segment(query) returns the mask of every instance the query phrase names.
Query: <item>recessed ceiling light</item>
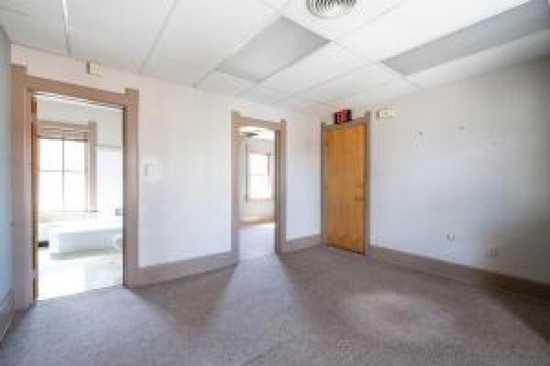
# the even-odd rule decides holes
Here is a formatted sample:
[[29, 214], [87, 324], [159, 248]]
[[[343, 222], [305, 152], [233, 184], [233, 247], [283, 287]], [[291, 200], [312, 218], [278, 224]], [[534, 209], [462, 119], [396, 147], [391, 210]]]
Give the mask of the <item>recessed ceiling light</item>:
[[291, 21], [285, 18], [280, 18], [257, 35], [234, 55], [227, 59], [218, 66], [217, 70], [249, 81], [259, 82], [264, 80], [285, 68], [297, 62], [326, 44], [327, 40]]
[[546, 1], [532, 1], [453, 33], [439, 39], [383, 61], [386, 65], [404, 75], [408, 75], [422, 71], [495, 47], [499, 46], [550, 28], [550, 10]]
[[309, 11], [314, 15], [321, 18], [333, 18], [342, 16], [348, 14], [356, 4], [357, 0], [306, 0]]

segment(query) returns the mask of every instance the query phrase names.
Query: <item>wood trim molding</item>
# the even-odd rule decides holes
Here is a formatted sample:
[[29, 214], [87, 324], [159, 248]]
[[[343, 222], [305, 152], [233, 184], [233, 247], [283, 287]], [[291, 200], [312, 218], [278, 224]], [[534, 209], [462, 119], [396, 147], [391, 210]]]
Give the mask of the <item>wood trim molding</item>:
[[271, 122], [242, 116], [239, 112], [233, 111], [232, 116], [231, 139], [231, 155], [232, 159], [231, 166], [232, 201], [231, 232], [232, 251], [236, 256], [238, 254], [239, 206], [239, 153], [240, 149], [239, 128], [245, 126], [251, 126], [263, 128], [271, 130], [275, 132], [277, 137], [275, 147], [275, 190], [274, 194], [275, 220], [276, 225], [275, 236], [275, 252], [280, 254], [285, 246], [286, 240], [286, 208], [287, 202], [286, 198], [287, 144], [287, 124], [286, 120], [282, 120], [278, 123]]
[[229, 252], [197, 258], [169, 263], [143, 267], [141, 268], [137, 282], [137, 286], [143, 286], [171, 280], [193, 275], [205, 273], [235, 265], [238, 261], [237, 257], [233, 252]]
[[521, 295], [525, 295], [537, 298], [550, 303], [550, 284], [546, 284], [481, 269], [468, 266], [439, 260], [382, 247], [378, 246], [372, 246], [369, 255], [373, 259], [408, 268], [414, 270], [455, 280], [468, 284], [489, 289], [510, 292]]
[[12, 291], [9, 291], [5, 297], [0, 304], [0, 342], [2, 341], [8, 330], [15, 316], [15, 311], [14, 300]]
[[134, 89], [126, 89], [125, 94], [123, 138], [124, 154], [124, 231], [123, 235], [124, 239], [124, 284], [130, 288], [137, 284], [137, 276], [140, 269], [139, 266], [139, 97], [139, 91]]
[[288, 253], [313, 247], [318, 245], [322, 245], [322, 236], [323, 235], [319, 234], [314, 235], [292, 239], [286, 241], [285, 246], [282, 250], [283, 253]]
[[33, 93], [44, 93], [60, 95], [73, 98], [80, 100], [87, 100], [110, 106], [125, 106], [132, 102], [127, 98], [131, 97], [126, 93], [119, 93], [97, 89], [79, 85], [57, 81], [29, 75], [26, 79], [26, 87]]
[[31, 170], [26, 168], [31, 166], [31, 129], [32, 119], [31, 106], [32, 96], [38, 93], [54, 94], [76, 99], [90, 101], [94, 103], [122, 108], [124, 112], [123, 150], [124, 154], [124, 270], [123, 281], [125, 286], [132, 287], [138, 282], [137, 274], [139, 270], [138, 254], [139, 246], [138, 239], [139, 211], [139, 156], [138, 146], [139, 90], [126, 89], [124, 93], [117, 93], [28, 75], [26, 66], [12, 65], [11, 91], [12, 155], [12, 174], [14, 237], [15, 248], [14, 259], [15, 277], [14, 290], [16, 309], [27, 309], [33, 302], [32, 281], [34, 277], [33, 258], [31, 181], [32, 177]]

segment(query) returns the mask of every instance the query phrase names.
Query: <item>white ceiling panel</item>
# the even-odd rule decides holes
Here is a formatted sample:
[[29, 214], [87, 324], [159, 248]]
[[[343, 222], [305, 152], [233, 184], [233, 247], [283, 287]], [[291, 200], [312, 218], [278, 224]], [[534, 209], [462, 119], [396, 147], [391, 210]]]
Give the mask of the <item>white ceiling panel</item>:
[[375, 65], [369, 65], [360, 69], [347, 74], [334, 80], [301, 93], [300, 96], [319, 102], [331, 104], [347, 96], [352, 95], [379, 85], [387, 83], [399, 79], [399, 77], [381, 66]]
[[249, 81], [227, 74], [220, 72], [216, 71], [209, 74], [199, 83], [198, 88], [218, 94], [227, 95], [236, 95], [242, 93], [248, 89], [256, 85]]
[[339, 41], [351, 50], [358, 52], [373, 60], [382, 60], [399, 54], [490, 17], [523, 4], [529, 0], [470, 0], [452, 1], [430, 0], [409, 0], [401, 6]]
[[367, 62], [335, 44], [331, 43], [310, 55], [301, 61], [269, 78], [261, 85], [291, 92], [296, 92], [308, 89], [323, 82], [353, 70]]
[[545, 57], [550, 55], [550, 29], [521, 39], [462, 59], [411, 75], [408, 78], [417, 84], [426, 87], [430, 87], [451, 82], [500, 68]]
[[69, 26], [72, 34], [73, 28], [83, 38], [88, 38], [111, 44], [118, 44], [121, 48], [122, 53], [126, 51], [125, 45], [129, 45], [136, 49], [150, 50], [169, 12], [174, 0], [83, 0], [68, 0]]
[[378, 0], [358, 1], [356, 5], [348, 15], [338, 18], [320, 18], [310, 13], [305, 0], [290, 1], [283, 11], [284, 15], [305, 27], [321, 35], [330, 40], [334, 40], [374, 19], [403, 1], [404, 0]]
[[290, 65], [294, 64], [327, 43], [325, 39], [312, 32], [285, 18], [281, 18], [260, 32], [237, 52], [220, 64], [216, 70], [257, 82], [262, 81]]
[[[136, 48], [132, 45], [117, 43], [110, 39], [103, 37], [96, 37], [95, 35], [76, 31], [72, 31], [70, 36], [72, 56], [78, 59], [93, 61], [104, 65], [137, 73], [146, 57], [148, 51], [142, 48]], [[124, 52], [119, 51], [124, 50]]]
[[183, 66], [181, 61], [171, 59], [167, 57], [161, 57], [154, 54], [148, 61], [146, 65], [142, 70], [142, 73], [149, 76], [165, 80], [165, 81], [174, 82], [187, 86], [192, 86], [195, 81], [208, 71], [204, 68], [195, 68], [188, 66]]
[[44, 20], [63, 21], [63, 13], [61, 0], [40, 1], [32, 0], [0, 0], [0, 12], [5, 12], [27, 17], [31, 17], [37, 20], [42, 19]]
[[256, 86], [248, 90], [241, 95], [242, 98], [249, 100], [261, 103], [269, 104], [273, 104], [276, 102], [288, 97], [288, 93], [282, 91], [264, 87], [260, 86]]
[[213, 69], [220, 62], [235, 52], [258, 32], [267, 26], [276, 19], [277, 13], [273, 8], [257, 0], [241, 0], [237, 1], [217, 0], [202, 0], [198, 1], [181, 1], [176, 8], [158, 44], [156, 55], [166, 57], [183, 62], [184, 67]]
[[0, 23], [4, 28], [13, 43], [66, 56], [67, 51], [61, 2], [53, 2], [22, 0], [0, 0]]
[[402, 79], [393, 81], [343, 99], [336, 104], [343, 108], [351, 108], [361, 106], [369, 106], [386, 101], [412, 93], [418, 89]]
[[[285, 6], [285, 4], [289, 2], [289, 0], [261, 0], [262, 1], [270, 6], [274, 7], [274, 8], [279, 10]], [[293, 0], [290, 0], [291, 1]]]

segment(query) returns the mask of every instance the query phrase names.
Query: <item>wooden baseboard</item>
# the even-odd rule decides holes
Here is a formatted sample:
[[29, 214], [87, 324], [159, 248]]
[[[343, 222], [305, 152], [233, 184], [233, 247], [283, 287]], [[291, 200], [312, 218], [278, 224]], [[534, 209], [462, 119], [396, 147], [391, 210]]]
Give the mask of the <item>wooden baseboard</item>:
[[137, 286], [141, 286], [153, 284], [185, 277], [208, 272], [219, 269], [231, 266], [237, 264], [237, 258], [234, 253], [228, 252], [209, 256], [169, 263], [143, 267], [139, 269]]
[[489, 271], [464, 265], [457, 264], [390, 249], [377, 246], [371, 246], [368, 255], [374, 259], [390, 263], [431, 274], [453, 279], [468, 284], [490, 289], [511, 292], [518, 294], [537, 298], [546, 302], [550, 302], [550, 284], [546, 284]]
[[14, 302], [13, 293], [11, 290], [5, 297], [0, 304], [0, 342], [1, 342], [8, 330], [14, 318], [15, 314], [15, 309]]
[[322, 236], [319, 234], [310, 236], [287, 240], [282, 249], [282, 252], [285, 253], [293, 252], [299, 250], [305, 249], [311, 247], [322, 244]]

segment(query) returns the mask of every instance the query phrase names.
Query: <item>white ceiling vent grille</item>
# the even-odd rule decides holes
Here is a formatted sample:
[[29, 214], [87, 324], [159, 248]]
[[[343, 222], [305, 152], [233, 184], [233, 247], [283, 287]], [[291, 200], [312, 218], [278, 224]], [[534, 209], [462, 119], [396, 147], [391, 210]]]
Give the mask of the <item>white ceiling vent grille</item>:
[[316, 16], [322, 18], [333, 18], [342, 16], [348, 14], [356, 4], [357, 0], [307, 0], [307, 6], [311, 13]]

